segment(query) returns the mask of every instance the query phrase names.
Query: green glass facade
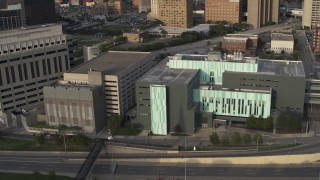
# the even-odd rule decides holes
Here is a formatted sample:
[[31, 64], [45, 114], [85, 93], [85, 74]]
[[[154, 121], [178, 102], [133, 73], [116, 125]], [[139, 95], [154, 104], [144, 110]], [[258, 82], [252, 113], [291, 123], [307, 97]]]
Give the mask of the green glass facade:
[[230, 91], [216, 90], [212, 90], [194, 89], [194, 101], [200, 103], [200, 111], [205, 112], [212, 112], [216, 115], [232, 116], [243, 117], [248, 117], [253, 114], [256, 117], [263, 116], [261, 117], [266, 118], [270, 116], [271, 98], [271, 90], [268, 92], [252, 92]]
[[218, 84], [222, 84], [222, 80], [223, 72], [226, 71], [249, 72], [257, 72], [258, 70], [258, 64], [256, 63], [250, 64], [252, 63], [243, 63], [220, 61], [210, 61], [188, 60], [187, 59], [181, 60], [177, 60], [171, 59], [168, 64], [170, 68], [189, 69], [200, 69], [200, 81], [201, 83], [205, 83], [212, 82]]
[[166, 90], [166, 86], [158, 85], [150, 85], [150, 92], [151, 120], [151, 130], [154, 134], [167, 135], [167, 103]]

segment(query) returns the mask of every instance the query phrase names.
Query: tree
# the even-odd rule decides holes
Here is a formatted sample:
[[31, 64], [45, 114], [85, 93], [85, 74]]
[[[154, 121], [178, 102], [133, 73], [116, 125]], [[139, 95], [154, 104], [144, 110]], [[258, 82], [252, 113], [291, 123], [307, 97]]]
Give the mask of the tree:
[[38, 134], [36, 137], [36, 142], [40, 144], [44, 144], [45, 140], [45, 135], [43, 134]]
[[48, 174], [51, 180], [54, 180], [56, 177], [56, 175], [54, 171], [48, 171]]
[[217, 145], [220, 144], [220, 139], [218, 134], [216, 133], [212, 133], [212, 135], [210, 135], [210, 140], [213, 145]]
[[110, 129], [113, 135], [120, 127], [121, 123], [121, 119], [119, 115], [111, 115], [108, 120], [108, 126]]
[[177, 124], [174, 128], [174, 132], [177, 133], [181, 133], [181, 128], [179, 124]]
[[247, 134], [243, 134], [242, 139], [243, 143], [248, 145], [249, 144], [253, 143], [252, 142], [252, 139], [250, 135], [246, 133]]
[[221, 142], [223, 146], [231, 145], [230, 144], [230, 138], [225, 136], [225, 137], [222, 138]]
[[241, 144], [242, 140], [242, 139], [239, 133], [236, 132], [232, 134], [234, 135], [231, 136], [231, 143], [235, 145], [237, 145]]
[[40, 180], [41, 173], [39, 171], [35, 171], [34, 170], [33, 175], [35, 178], [35, 180]]
[[292, 112], [289, 110], [288, 110], [284, 112], [281, 112], [277, 119], [277, 128], [280, 129], [292, 132], [296, 132], [300, 131], [302, 127], [301, 122], [299, 117], [296, 113]]
[[263, 142], [263, 138], [261, 134], [257, 133], [254, 135], [253, 141], [256, 143], [258, 142], [260, 144], [264, 143]]

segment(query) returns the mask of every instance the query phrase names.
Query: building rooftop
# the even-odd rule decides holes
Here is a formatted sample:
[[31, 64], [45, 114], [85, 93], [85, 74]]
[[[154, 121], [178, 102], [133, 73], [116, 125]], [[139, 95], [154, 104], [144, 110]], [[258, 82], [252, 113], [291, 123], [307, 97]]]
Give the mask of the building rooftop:
[[159, 83], [171, 83], [188, 84], [193, 77], [197, 74], [199, 70], [187, 69], [172, 69], [166, 66], [166, 63], [169, 61], [166, 59], [159, 63], [156, 67], [149, 71], [138, 80], [140, 82]]
[[294, 41], [293, 35], [289, 34], [277, 33], [272, 33], [271, 38], [271, 40], [287, 41]]
[[258, 72], [260, 73], [272, 75], [288, 76], [297, 77], [305, 77], [305, 74], [303, 64], [301, 61], [280, 60], [272, 60], [260, 59], [258, 62]]
[[104, 74], [112, 75], [116, 75], [120, 73], [124, 70], [130, 67], [130, 66], [143, 59], [151, 53], [147, 52], [139, 52], [119, 51], [110, 51], [100, 56], [85, 63], [80, 65], [77, 67], [69, 71], [69, 73], [72, 73], [87, 74], [90, 69], [94, 71], [99, 71], [104, 72]]

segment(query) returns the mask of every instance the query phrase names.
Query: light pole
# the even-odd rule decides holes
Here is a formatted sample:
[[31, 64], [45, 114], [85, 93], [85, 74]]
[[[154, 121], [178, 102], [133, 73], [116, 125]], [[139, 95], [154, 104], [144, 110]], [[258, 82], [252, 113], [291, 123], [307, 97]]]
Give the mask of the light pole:
[[67, 153], [66, 140], [66, 136], [65, 138], [66, 134], [66, 130], [65, 129], [64, 138], [64, 146], [65, 154], [65, 158], [68, 159], [67, 157]]
[[187, 175], [186, 162], [186, 155], [185, 157], [185, 180], [187, 179], [186, 173]]
[[259, 143], [258, 145], [259, 141], [258, 143], [259, 137], [259, 135], [257, 135], [257, 150], [259, 150]]

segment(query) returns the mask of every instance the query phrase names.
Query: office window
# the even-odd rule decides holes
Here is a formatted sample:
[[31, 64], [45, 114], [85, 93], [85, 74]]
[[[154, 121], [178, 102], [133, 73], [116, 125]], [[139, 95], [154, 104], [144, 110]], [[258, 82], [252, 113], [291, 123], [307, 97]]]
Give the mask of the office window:
[[54, 57], [54, 67], [55, 73], [58, 73], [58, 70], [57, 59], [58, 58]]
[[35, 74], [34, 69], [33, 62], [30, 62], [31, 75], [33, 79], [34, 77], [35, 79]]
[[49, 76], [51, 73], [51, 65], [50, 58], [47, 59], [48, 72]]
[[47, 75], [47, 71], [45, 61], [45, 59], [43, 59], [42, 62], [43, 74], [46, 75]]
[[10, 78], [9, 70], [8, 67], [5, 67], [5, 72], [6, 76], [7, 84], [10, 84], [11, 83]]
[[27, 66], [25, 62], [23, 65], [24, 72], [25, 80], [28, 80], [28, 75]]
[[36, 67], [36, 71], [37, 77], [41, 77], [40, 76], [39, 64], [37, 60], [35, 63]]
[[23, 81], [22, 69], [20, 63], [18, 66], [19, 80], [22, 81]]

